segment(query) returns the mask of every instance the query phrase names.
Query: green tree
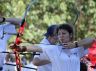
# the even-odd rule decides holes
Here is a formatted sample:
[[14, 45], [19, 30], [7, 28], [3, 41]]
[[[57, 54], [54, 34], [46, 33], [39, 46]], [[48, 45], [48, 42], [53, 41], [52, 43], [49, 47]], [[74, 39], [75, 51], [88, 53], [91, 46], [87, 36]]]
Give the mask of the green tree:
[[[94, 0], [34, 0], [37, 2], [34, 2], [31, 6], [30, 12], [29, 10], [27, 17], [26, 16], [26, 20], [28, 25], [26, 27], [24, 36], [22, 37], [24, 42], [33, 43], [39, 43], [42, 38], [43, 38], [43, 34], [46, 32], [46, 28], [50, 25], [55, 24], [53, 23], [59, 24], [67, 22], [71, 22], [75, 27], [76, 32], [76, 36], [78, 39], [78, 40], [82, 38], [89, 37], [94, 37], [96, 36], [95, 32], [96, 30], [95, 28], [96, 22], [95, 18], [96, 20], [96, 1]], [[0, 13], [2, 16], [11, 17], [15, 17], [22, 18], [24, 12], [27, 5], [28, 3], [29, 5], [30, 0], [0, 0], [0, 11], [1, 9]], [[74, 9], [74, 8], [78, 8], [77, 9], [80, 13], [80, 15], [78, 20], [74, 25], [73, 23], [76, 17], [76, 13]], [[14, 40], [15, 37], [14, 35], [14, 38], [11, 39], [10, 42]]]

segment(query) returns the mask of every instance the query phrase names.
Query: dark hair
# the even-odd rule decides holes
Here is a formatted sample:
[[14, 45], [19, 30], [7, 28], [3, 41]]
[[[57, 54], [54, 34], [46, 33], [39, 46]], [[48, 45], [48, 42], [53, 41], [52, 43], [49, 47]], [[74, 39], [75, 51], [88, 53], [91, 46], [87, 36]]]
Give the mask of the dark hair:
[[73, 27], [69, 24], [61, 24], [57, 29], [57, 33], [58, 35], [58, 31], [61, 29], [63, 29], [69, 32], [70, 35], [72, 35], [72, 38], [71, 38], [73, 41], [73, 35], [74, 31], [73, 33]]
[[57, 29], [57, 25], [52, 25], [48, 27], [47, 31], [44, 35], [47, 37], [52, 36], [54, 35], [54, 31]]

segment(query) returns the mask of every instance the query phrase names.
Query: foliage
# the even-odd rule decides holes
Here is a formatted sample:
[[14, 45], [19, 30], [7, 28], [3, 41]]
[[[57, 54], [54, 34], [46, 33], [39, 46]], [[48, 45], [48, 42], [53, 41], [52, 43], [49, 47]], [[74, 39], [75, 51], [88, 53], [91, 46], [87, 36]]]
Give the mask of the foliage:
[[[96, 8], [95, 10], [96, 6], [96, 1], [94, 0], [34, 0], [37, 1], [33, 3], [29, 12], [28, 13], [26, 20], [28, 24], [26, 27], [24, 36], [22, 37], [24, 41], [24, 42], [33, 43], [39, 43], [40, 41], [43, 37], [43, 35], [46, 31], [46, 29], [48, 26], [56, 23], [57, 24], [65, 23], [66, 22], [70, 22], [75, 26], [76, 32], [76, 38], [77, 36], [79, 40], [80, 39], [86, 37], [95, 37], [96, 35], [95, 31], [96, 31], [95, 27], [96, 23]], [[28, 3], [29, 5], [30, 0], [0, 0], [1, 1], [0, 4], [0, 11], [1, 9], [0, 13], [2, 16], [11, 17], [15, 17], [22, 18], [24, 12], [27, 5]], [[80, 13], [79, 19], [75, 24], [73, 23], [76, 17], [76, 12], [74, 12], [74, 8], [76, 7]], [[14, 38], [11, 38], [9, 42], [13, 41]]]

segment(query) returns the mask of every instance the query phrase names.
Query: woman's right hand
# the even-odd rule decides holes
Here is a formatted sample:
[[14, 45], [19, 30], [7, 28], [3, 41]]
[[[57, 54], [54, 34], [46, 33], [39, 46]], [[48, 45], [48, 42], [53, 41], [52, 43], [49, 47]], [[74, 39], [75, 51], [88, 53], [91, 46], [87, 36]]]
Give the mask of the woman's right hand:
[[61, 44], [65, 47], [64, 48], [72, 49], [70, 48], [75, 48], [76, 47], [75, 43], [71, 42], [67, 42], [69, 43], [63, 43]]

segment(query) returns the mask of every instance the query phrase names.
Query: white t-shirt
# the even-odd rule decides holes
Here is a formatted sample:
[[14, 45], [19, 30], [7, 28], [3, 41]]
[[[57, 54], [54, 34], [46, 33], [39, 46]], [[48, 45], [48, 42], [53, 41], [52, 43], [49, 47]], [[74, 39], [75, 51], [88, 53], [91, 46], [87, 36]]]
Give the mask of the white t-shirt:
[[[38, 65], [37, 71], [52, 71], [52, 64], [50, 63], [45, 65], [39, 66]], [[49, 41], [45, 38], [40, 42], [40, 45], [39, 46], [45, 45], [45, 49], [46, 47], [46, 45], [50, 45]], [[40, 56], [34, 56], [37, 57], [42, 58], [41, 54]]]
[[[2, 24], [4, 25], [0, 25], [0, 51], [5, 51], [7, 46], [7, 43], [8, 39], [12, 36], [9, 34], [6, 33], [12, 33], [10, 34], [15, 33], [16, 33], [16, 30], [14, 25], [10, 24]], [[6, 34], [3, 34], [4, 33]]]
[[[12, 36], [6, 33], [16, 33], [15, 26], [11, 24], [2, 24], [4, 25], [0, 25], [0, 52], [5, 51], [6, 51], [7, 43], [8, 39]], [[4, 62], [4, 59], [6, 55], [4, 53], [0, 53], [0, 66], [1, 68]], [[7, 34], [4, 34], [5, 33]]]
[[14, 62], [10, 62], [7, 64], [12, 64], [14, 65], [10, 65], [4, 64], [3, 69], [2, 71], [17, 71], [16, 66], [13, 66], [17, 64]]
[[83, 55], [84, 57], [84, 49], [85, 48], [81, 47], [70, 49], [62, 49], [62, 46], [52, 45], [47, 45], [46, 48], [48, 49], [45, 49], [45, 46], [42, 45], [43, 52], [42, 55], [42, 59], [46, 59], [50, 61], [51, 61], [52, 65], [52, 71], [80, 71], [80, 59]]

